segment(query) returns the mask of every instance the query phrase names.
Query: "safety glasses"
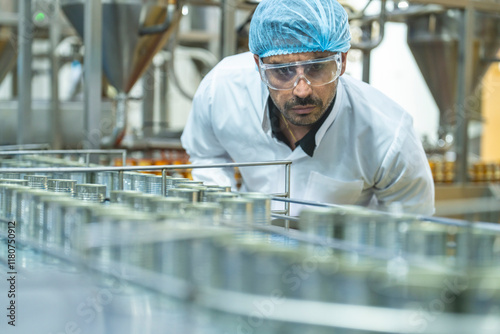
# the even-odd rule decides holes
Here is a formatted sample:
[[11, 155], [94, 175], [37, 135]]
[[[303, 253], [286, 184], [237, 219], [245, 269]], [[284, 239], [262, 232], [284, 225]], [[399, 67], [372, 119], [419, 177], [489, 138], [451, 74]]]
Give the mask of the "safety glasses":
[[340, 74], [342, 65], [340, 52], [327, 57], [297, 62], [278, 64], [264, 64], [260, 58], [259, 61], [261, 78], [268, 87], [275, 90], [286, 90], [293, 89], [302, 78], [311, 86], [320, 86], [328, 84], [332, 82], [338, 78]]

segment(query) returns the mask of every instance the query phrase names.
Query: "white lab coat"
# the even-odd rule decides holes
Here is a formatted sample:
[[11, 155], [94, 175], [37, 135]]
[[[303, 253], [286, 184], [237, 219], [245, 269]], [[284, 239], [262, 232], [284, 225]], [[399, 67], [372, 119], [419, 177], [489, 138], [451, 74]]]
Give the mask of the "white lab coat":
[[[245, 53], [225, 58], [206, 76], [200, 85], [193, 101], [192, 109], [180, 141], [194, 164], [210, 164], [228, 162], [247, 162], [281, 160], [292, 160], [290, 194], [292, 198], [338, 204], [370, 205], [375, 197], [379, 204], [400, 203], [405, 212], [429, 215], [434, 214], [434, 187], [429, 165], [421, 144], [413, 129], [411, 116], [393, 101], [372, 87], [346, 75], [340, 76], [336, 100], [332, 111], [316, 134], [316, 147], [313, 157], [309, 157], [299, 146], [293, 151], [284, 143], [272, 136], [267, 104], [269, 94], [266, 86], [262, 83], [251, 53]], [[245, 190], [274, 194], [283, 192], [285, 181], [284, 166], [262, 166], [240, 168]], [[210, 169], [194, 169], [192, 174], [194, 178], [210, 183], [234, 186], [234, 170]], [[299, 207], [292, 209], [291, 215], [298, 214]]]

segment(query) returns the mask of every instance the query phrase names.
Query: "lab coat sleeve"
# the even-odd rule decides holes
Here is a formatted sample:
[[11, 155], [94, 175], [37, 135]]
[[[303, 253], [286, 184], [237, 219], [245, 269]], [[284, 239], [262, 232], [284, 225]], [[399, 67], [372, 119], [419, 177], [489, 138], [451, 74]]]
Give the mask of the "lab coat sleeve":
[[431, 215], [435, 213], [434, 204], [434, 185], [428, 161], [420, 141], [413, 130], [412, 120], [410, 116], [405, 114], [402, 118], [393, 142], [386, 153], [381, 165], [376, 175], [375, 186], [375, 194], [379, 203], [383, 205], [388, 205], [392, 203], [400, 203], [404, 212], [409, 213], [425, 215]]
[[[194, 165], [201, 165], [227, 163], [232, 161], [222, 144], [218, 139], [213, 126], [213, 113], [217, 107], [224, 107], [214, 105], [214, 79], [215, 75], [211, 71], [202, 81], [194, 97], [189, 117], [181, 137], [181, 142], [183, 147], [186, 151], [190, 158], [190, 162]], [[213, 184], [223, 186], [231, 186], [234, 190], [236, 183], [234, 176], [234, 168], [193, 168], [192, 173], [193, 179], [202, 181], [206, 184]]]

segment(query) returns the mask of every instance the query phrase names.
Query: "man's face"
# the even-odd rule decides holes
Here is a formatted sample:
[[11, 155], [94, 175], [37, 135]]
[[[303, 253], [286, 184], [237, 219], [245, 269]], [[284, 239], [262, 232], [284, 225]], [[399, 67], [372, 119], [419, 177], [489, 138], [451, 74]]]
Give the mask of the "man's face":
[[[269, 87], [270, 96], [274, 103], [284, 116], [291, 124], [299, 126], [310, 126], [319, 120], [333, 100], [336, 93], [338, 79], [332, 82], [322, 86], [313, 86], [308, 84], [302, 77], [293, 88], [286, 90], [276, 90]], [[264, 64], [279, 64], [323, 58], [334, 54], [330, 52], [310, 52], [308, 53], [301, 53], [284, 55], [280, 55], [263, 58], [262, 60]], [[342, 75], [345, 71], [347, 53], [342, 53], [342, 66], [340, 75]], [[255, 61], [259, 66], [259, 60], [258, 56], [254, 55]]]

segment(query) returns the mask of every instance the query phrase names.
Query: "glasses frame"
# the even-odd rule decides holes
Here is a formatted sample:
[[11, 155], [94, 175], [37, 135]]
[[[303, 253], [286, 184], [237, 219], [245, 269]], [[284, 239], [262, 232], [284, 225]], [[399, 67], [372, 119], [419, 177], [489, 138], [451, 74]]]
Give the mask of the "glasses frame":
[[[269, 64], [263, 63], [262, 58], [259, 58], [259, 70], [262, 81], [270, 88], [274, 90], [290, 90], [296, 87], [300, 79], [304, 78], [307, 83], [311, 86], [323, 86], [328, 84], [336, 80], [340, 75], [342, 67], [342, 60], [341, 53], [337, 52], [327, 57], [287, 63]], [[327, 82], [319, 84], [314, 84], [309, 80], [305, 74], [297, 75], [294, 83], [291, 88], [278, 88], [273, 86], [269, 81], [265, 71], [269, 69], [275, 69], [293, 66], [303, 66], [318, 63], [327, 62], [333, 60], [337, 63], [337, 71], [335, 74], [333, 79]]]

